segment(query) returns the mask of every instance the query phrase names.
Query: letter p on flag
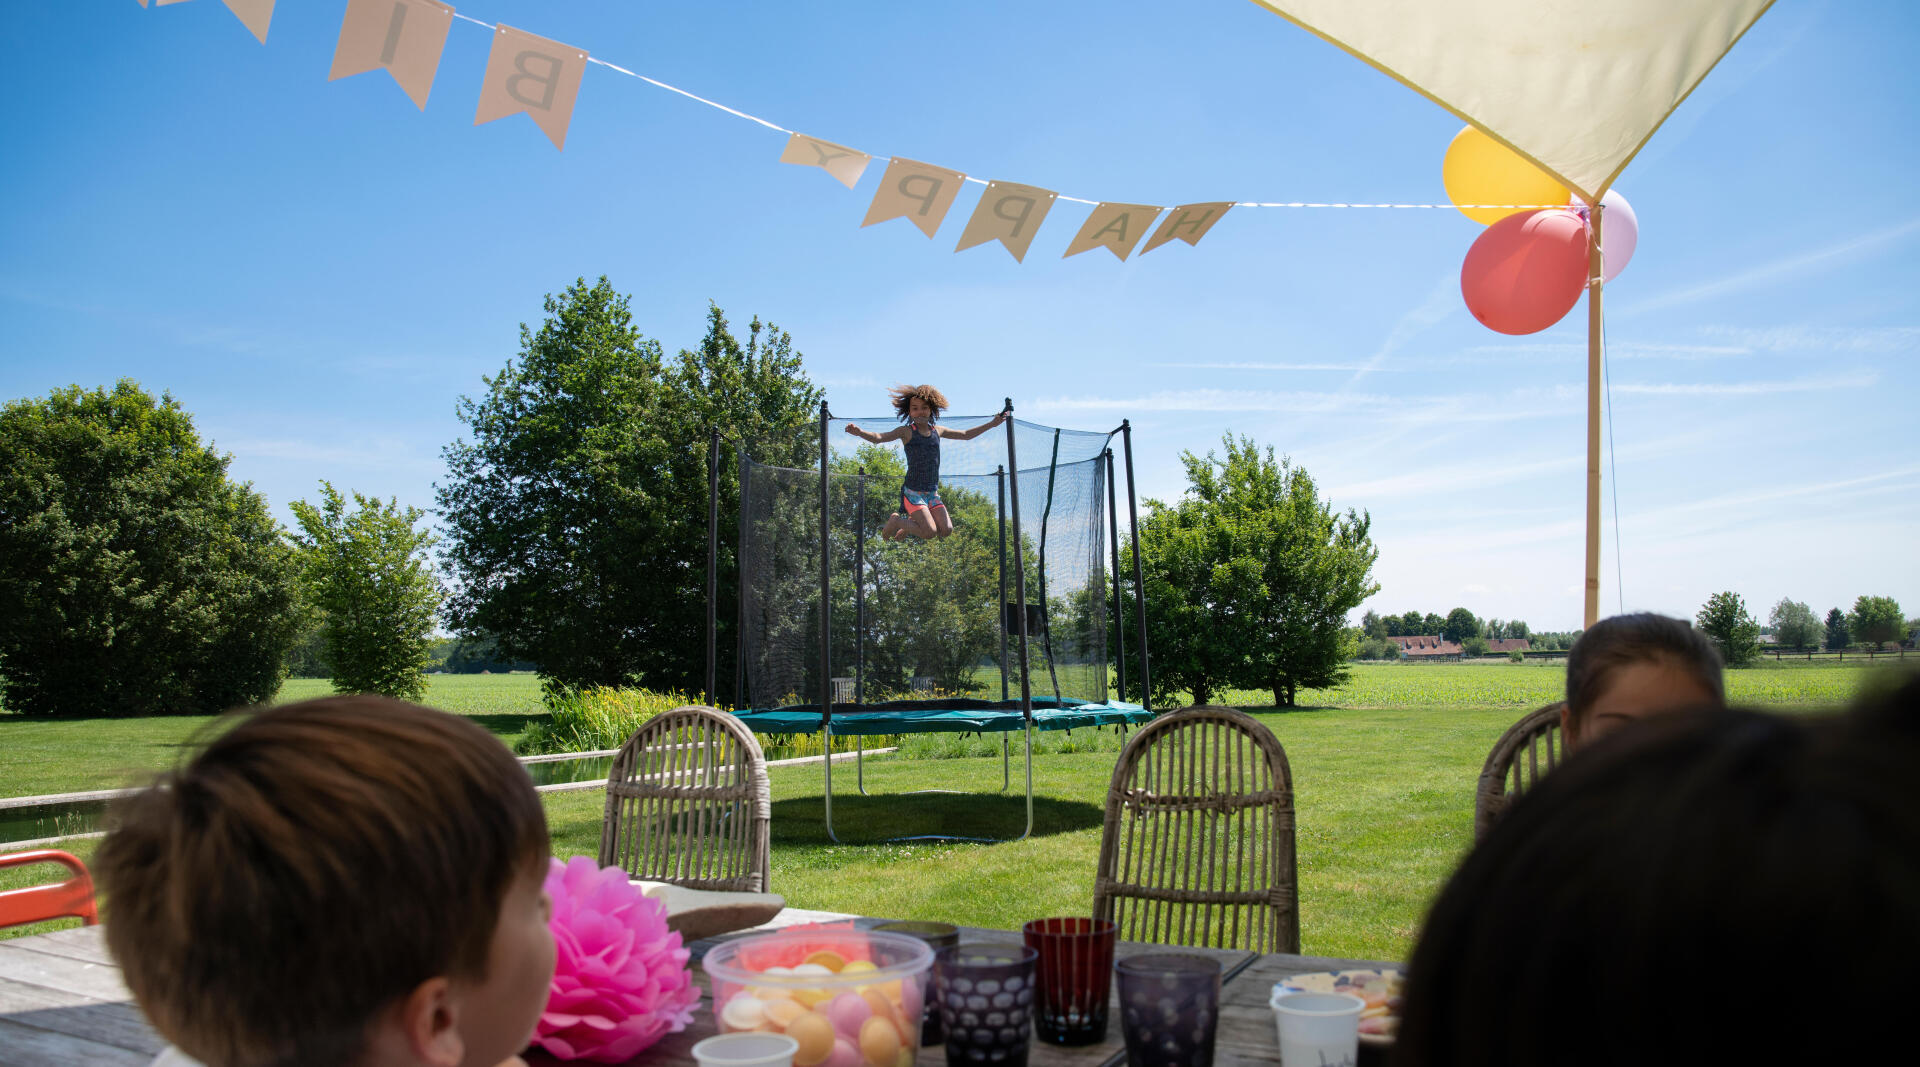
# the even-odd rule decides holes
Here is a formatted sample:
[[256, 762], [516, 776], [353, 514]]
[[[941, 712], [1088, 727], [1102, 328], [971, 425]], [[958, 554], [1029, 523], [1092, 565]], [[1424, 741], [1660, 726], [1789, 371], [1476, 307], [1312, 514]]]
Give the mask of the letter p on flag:
[[475, 120], [475, 126], [520, 112], [526, 112], [547, 135], [557, 148], [562, 150], [588, 55], [579, 49], [499, 24], [493, 40]]

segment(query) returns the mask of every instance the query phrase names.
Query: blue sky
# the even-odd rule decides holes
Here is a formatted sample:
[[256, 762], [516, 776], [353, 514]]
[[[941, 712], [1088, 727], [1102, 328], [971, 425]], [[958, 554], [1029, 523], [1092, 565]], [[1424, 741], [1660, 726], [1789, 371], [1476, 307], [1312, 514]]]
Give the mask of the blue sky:
[[[321, 480], [430, 509], [443, 446], [461, 435], [454, 404], [517, 352], [518, 324], [539, 321], [541, 295], [605, 273], [632, 301], [641, 329], [671, 350], [696, 344], [711, 300], [741, 328], [755, 314], [789, 331], [838, 414], [872, 414], [893, 381], [935, 381], [969, 414], [1012, 396], [1022, 418], [1090, 430], [1132, 419], [1143, 497], [1178, 495], [1181, 450], [1207, 451], [1229, 430], [1274, 447], [1308, 469], [1334, 504], [1371, 513], [1382, 611], [1468, 609], [1555, 630], [1580, 624], [1584, 489], [1585, 304], [1545, 333], [1514, 339], [1481, 328], [1461, 304], [1458, 267], [1481, 227], [1452, 210], [1236, 209], [1195, 248], [1178, 242], [1121, 264], [1102, 251], [1060, 259], [1087, 208], [1059, 203], [1021, 264], [994, 245], [952, 252], [980, 187], [969, 185], [933, 241], [902, 220], [861, 228], [883, 162], [849, 192], [821, 171], [778, 164], [785, 136], [599, 67], [588, 68], [564, 153], [523, 116], [472, 125], [490, 34], [456, 20], [424, 113], [383, 72], [326, 80], [346, 0], [284, 0], [264, 47], [216, 0], [145, 9], [130, 0], [15, 0], [0, 17], [18, 52], [0, 170], [0, 398], [130, 378], [175, 395], [282, 517]], [[1602, 607], [1692, 615], [1712, 592], [1736, 590], [1760, 618], [1783, 596], [1826, 609], [1885, 594], [1920, 614], [1920, 464], [1914, 360], [1920, 341], [1920, 203], [1916, 203], [1920, 6], [1894, 0], [1780, 0], [1654, 138], [1617, 183], [1640, 217], [1638, 252], [1606, 294], [1614, 447], [1606, 485]], [[1444, 203], [1439, 162], [1461, 122], [1377, 72], [1247, 1], [922, 4], [468, 0], [459, 12], [565, 41], [609, 61], [818, 138], [1091, 199], [1170, 204], [1212, 200]]]

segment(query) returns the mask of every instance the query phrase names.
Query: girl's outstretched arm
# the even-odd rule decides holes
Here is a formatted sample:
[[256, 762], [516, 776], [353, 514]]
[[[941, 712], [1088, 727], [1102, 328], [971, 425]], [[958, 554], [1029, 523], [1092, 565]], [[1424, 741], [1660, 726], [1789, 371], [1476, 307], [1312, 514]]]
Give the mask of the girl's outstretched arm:
[[972, 440], [988, 430], [1000, 425], [1008, 419], [1007, 414], [1004, 410], [994, 415], [988, 422], [983, 423], [964, 431], [943, 427], [939, 428], [943, 437], [962, 440]]
[[874, 444], [878, 444], [893, 440], [901, 439], [906, 431], [906, 427], [899, 427], [882, 434], [876, 434], [865, 430], [853, 423], [848, 423], [845, 427], [845, 432]]

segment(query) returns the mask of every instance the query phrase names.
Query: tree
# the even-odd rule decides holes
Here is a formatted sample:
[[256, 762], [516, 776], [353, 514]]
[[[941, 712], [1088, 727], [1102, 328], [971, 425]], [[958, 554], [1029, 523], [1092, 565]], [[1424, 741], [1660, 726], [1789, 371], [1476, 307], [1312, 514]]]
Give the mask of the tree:
[[1737, 594], [1729, 591], [1713, 594], [1697, 615], [1696, 624], [1717, 646], [1727, 666], [1744, 666], [1758, 656], [1759, 624], [1749, 615], [1742, 598]]
[[190, 417], [169, 394], [157, 400], [128, 379], [110, 391], [69, 386], [42, 399], [12, 402], [0, 413], [0, 697], [11, 710], [32, 714], [115, 715], [207, 714], [268, 699], [279, 687], [285, 656], [301, 628], [297, 581], [291, 553], [260, 495], [226, 477], [231, 458], [201, 442]]
[[1506, 623], [1498, 618], [1486, 620], [1482, 628], [1481, 635], [1490, 640], [1504, 639], [1508, 636]]
[[311, 602], [319, 613], [334, 690], [345, 693], [371, 692], [414, 701], [425, 698], [425, 671], [435, 616], [443, 595], [425, 550], [436, 540], [431, 533], [414, 529], [424, 511], [352, 493], [354, 510], [348, 514], [344, 497], [323, 479], [320, 505], [295, 500], [290, 506], [302, 531], [292, 538], [300, 550], [301, 568]]
[[1479, 636], [1481, 632], [1480, 622], [1471, 611], [1463, 607], [1457, 607], [1451, 611], [1444, 621], [1440, 631], [1445, 640], [1457, 643], [1464, 642], [1468, 637]]
[[1172, 507], [1150, 501], [1151, 519], [1169, 529], [1164, 539], [1142, 539], [1143, 568], [1168, 584], [1173, 603], [1164, 607], [1181, 625], [1154, 630], [1153, 586], [1149, 586], [1149, 640], [1156, 666], [1155, 682], [1167, 651], [1209, 682], [1270, 689], [1278, 706], [1293, 706], [1298, 689], [1329, 687], [1344, 679], [1357, 646], [1346, 615], [1380, 588], [1369, 577], [1377, 552], [1369, 538], [1370, 517], [1350, 510], [1342, 517], [1318, 497], [1311, 475], [1267, 449], [1263, 454], [1250, 439], [1225, 436], [1226, 457], [1181, 455], [1189, 482], [1188, 492]]
[[1426, 628], [1425, 619], [1432, 616], [1423, 616], [1417, 611], [1408, 611], [1401, 616], [1399, 636], [1419, 636], [1438, 632], [1437, 629], [1431, 630]]
[[1488, 652], [1489, 646], [1486, 638], [1478, 634], [1470, 634], [1460, 642], [1464, 656], [1469, 657], [1476, 657], [1483, 656]]
[[1848, 619], [1849, 629], [1856, 640], [1877, 646], [1904, 639], [1906, 632], [1904, 616], [1897, 601], [1890, 597], [1863, 596], [1857, 598], [1854, 608]]
[[1816, 646], [1820, 641], [1822, 634], [1822, 625], [1808, 605], [1783, 598], [1772, 609], [1769, 618], [1778, 646], [1789, 648], [1803, 648]]
[[1509, 620], [1505, 627], [1505, 636], [1510, 639], [1528, 640], [1531, 636], [1528, 624], [1521, 620]]
[[1825, 627], [1825, 647], [1829, 650], [1838, 651], [1846, 649], [1851, 642], [1851, 635], [1847, 616], [1837, 607], [1833, 607], [1827, 615]]
[[[548, 317], [537, 331], [521, 326], [521, 354], [490, 379], [481, 399], [462, 398], [457, 412], [472, 436], [445, 448], [450, 480], [436, 489], [447, 541], [444, 559], [459, 581], [445, 613], [452, 628], [467, 636], [491, 635], [502, 658], [535, 662], [548, 686], [631, 685], [698, 691], [704, 679], [709, 430], [719, 429], [729, 442], [752, 442], [756, 460], [781, 466], [805, 463], [820, 391], [806, 379], [788, 335], [755, 319], [746, 345], [735, 340], [719, 307], [709, 307], [708, 328], [699, 348], [671, 360], [633, 325], [628, 299], [602, 278], [591, 286], [582, 279], [543, 303]], [[737, 467], [724, 452], [721, 467], [721, 604], [736, 596]], [[734, 646], [730, 632], [719, 639], [720, 649]]]
[[1446, 621], [1440, 616], [1429, 612], [1424, 617], [1416, 634], [1431, 635], [1442, 635], [1445, 629]]
[[1390, 635], [1387, 628], [1387, 620], [1383, 620], [1376, 612], [1369, 610], [1363, 614], [1360, 629], [1364, 637], [1382, 639]]

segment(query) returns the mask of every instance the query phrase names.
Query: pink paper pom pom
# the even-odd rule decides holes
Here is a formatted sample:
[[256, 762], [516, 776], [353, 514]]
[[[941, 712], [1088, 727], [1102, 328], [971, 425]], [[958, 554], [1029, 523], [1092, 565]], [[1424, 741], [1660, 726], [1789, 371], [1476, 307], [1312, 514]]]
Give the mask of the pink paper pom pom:
[[610, 1063], [628, 1060], [666, 1034], [686, 1028], [700, 999], [687, 963], [690, 956], [678, 934], [667, 929], [664, 904], [643, 895], [617, 866], [601, 869], [592, 857], [576, 856], [567, 862], [554, 859], [544, 886], [554, 902], [551, 925], [556, 945], [556, 966], [546, 1009], [539, 1021], [533, 1042], [561, 1059], [586, 1059]]

